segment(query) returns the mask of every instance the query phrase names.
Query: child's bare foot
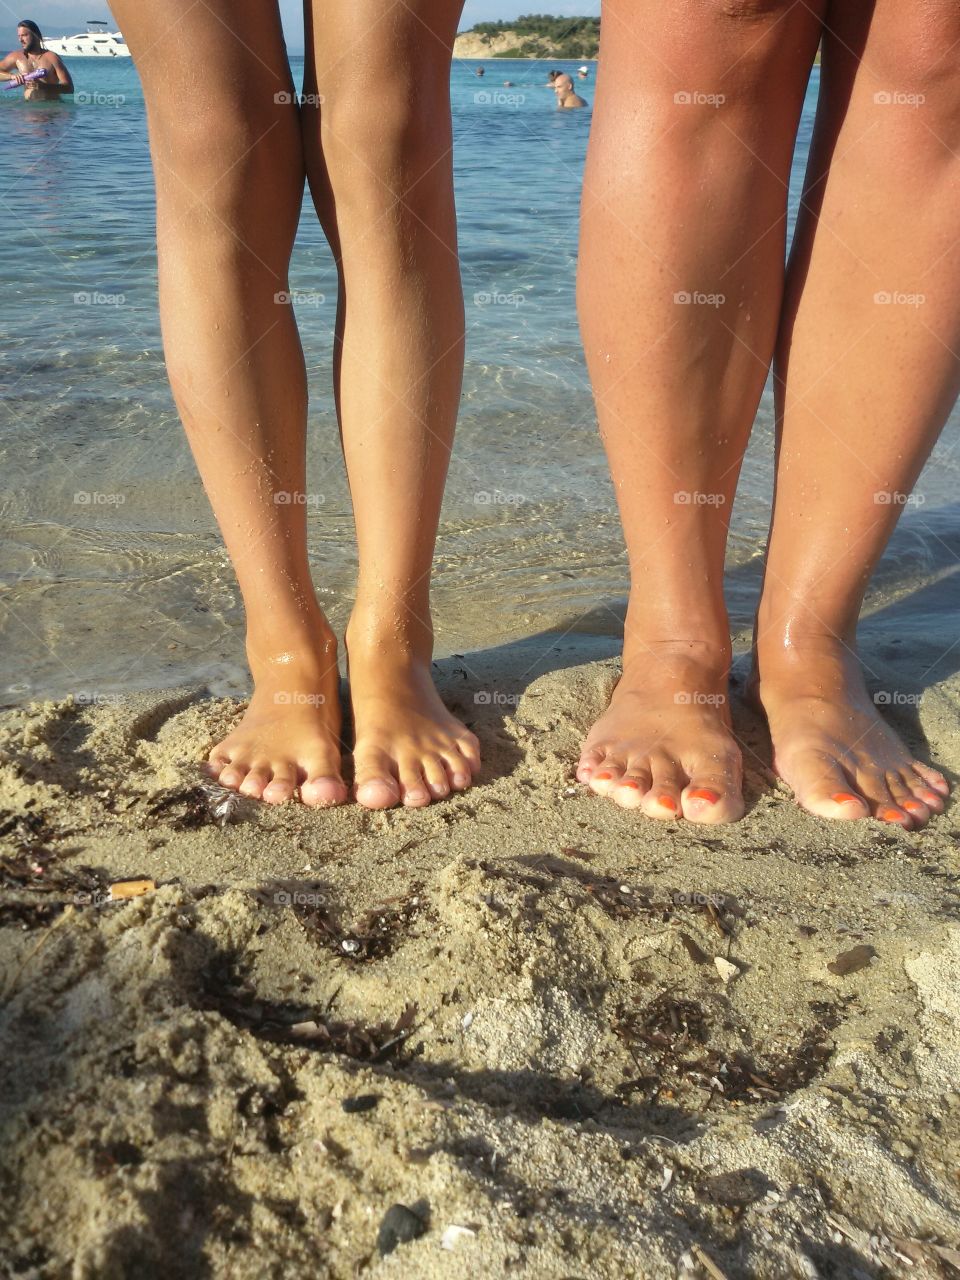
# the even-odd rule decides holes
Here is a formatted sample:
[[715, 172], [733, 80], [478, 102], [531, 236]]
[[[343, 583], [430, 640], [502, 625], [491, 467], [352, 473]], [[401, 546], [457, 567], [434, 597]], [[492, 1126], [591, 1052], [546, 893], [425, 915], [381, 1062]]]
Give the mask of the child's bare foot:
[[845, 820], [871, 816], [909, 828], [923, 826], [934, 812], [941, 812], [950, 787], [940, 772], [916, 760], [897, 734], [881, 720], [867, 690], [853, 649], [830, 635], [792, 641], [789, 647], [768, 642], [758, 647], [753, 688], [766, 715], [773, 744], [775, 771], [793, 790], [799, 805], [816, 816]]
[[239, 725], [209, 753], [207, 771], [223, 785], [275, 805], [290, 800], [298, 786], [304, 804], [324, 807], [343, 803], [349, 796], [341, 775], [339, 679], [336, 656], [336, 638], [323, 624], [301, 648], [270, 653], [247, 650], [256, 690]]
[[397, 636], [397, 627], [375, 620], [361, 622], [355, 611], [347, 636], [350, 690], [355, 730], [354, 763], [354, 795], [361, 806], [375, 810], [396, 806], [419, 807], [469, 787], [480, 767], [479, 740], [445, 708], [434, 686], [430, 671], [430, 641], [407, 644]]
[[624, 671], [607, 710], [594, 725], [585, 741], [577, 771], [577, 779], [626, 808], [638, 808], [652, 818], [669, 819], [681, 816], [698, 823], [730, 822], [742, 817], [744, 808], [741, 791], [742, 760], [730, 728], [727, 692], [729, 651], [722, 646], [677, 642], [653, 645], [628, 642], [624, 657]]

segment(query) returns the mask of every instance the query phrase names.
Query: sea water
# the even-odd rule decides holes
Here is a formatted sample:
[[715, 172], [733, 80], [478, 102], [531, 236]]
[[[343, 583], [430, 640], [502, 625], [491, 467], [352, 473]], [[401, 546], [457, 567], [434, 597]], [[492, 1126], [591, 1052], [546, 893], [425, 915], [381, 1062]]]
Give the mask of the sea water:
[[[62, 104], [25, 104], [19, 92], [0, 93], [0, 142], [5, 180], [0, 202], [3, 291], [0, 300], [0, 626], [0, 701], [67, 694], [99, 699], [127, 689], [204, 682], [219, 693], [244, 690], [243, 613], [233, 574], [188, 451], [166, 381], [157, 314], [153, 192], [142, 95], [133, 62], [92, 59], [72, 62], [78, 93]], [[551, 62], [495, 62], [480, 81], [471, 62], [454, 64], [451, 80], [459, 234], [467, 321], [467, 354], [461, 412], [437, 548], [434, 600], [438, 653], [474, 650], [541, 633], [618, 632], [627, 583], [626, 561], [613, 492], [599, 440], [575, 314], [578, 197], [592, 111], [558, 112], [545, 81]], [[305, 200], [291, 273], [310, 384], [308, 511], [312, 570], [321, 602], [338, 629], [348, 616], [356, 569], [351, 509], [339, 449], [330, 381], [337, 276], [309, 200]], [[889, 642], [936, 637], [936, 654], [948, 648], [960, 531], [956, 502], [958, 415], [955, 411], [877, 576], [868, 611]], [[768, 388], [759, 412], [735, 507], [728, 559], [727, 590], [734, 629], [747, 628], [755, 603], [772, 484], [772, 399]], [[792, 228], [812, 126], [819, 72], [814, 70], [803, 114], [790, 194]], [[298, 84], [303, 60], [293, 59]]]

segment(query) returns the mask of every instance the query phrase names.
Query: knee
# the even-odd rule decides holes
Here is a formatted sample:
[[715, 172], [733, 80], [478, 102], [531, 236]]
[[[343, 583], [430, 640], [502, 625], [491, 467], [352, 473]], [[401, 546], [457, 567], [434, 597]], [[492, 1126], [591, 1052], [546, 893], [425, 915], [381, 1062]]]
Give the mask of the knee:
[[432, 93], [428, 86], [400, 77], [378, 86], [376, 92], [351, 88], [324, 96], [319, 122], [320, 150], [329, 181], [339, 203], [355, 199], [367, 206], [409, 200], [419, 204], [434, 197], [438, 183], [450, 182], [450, 138], [449, 105], [445, 93]]
[[882, 103], [898, 101], [956, 115], [960, 109], [960, 95], [956, 67], [956, 50], [960, 43], [960, 9], [955, 0], [927, 0], [923, 4], [905, 0], [892, 17], [884, 16], [875, 19], [876, 29], [869, 34], [863, 60], [879, 86], [875, 100]]

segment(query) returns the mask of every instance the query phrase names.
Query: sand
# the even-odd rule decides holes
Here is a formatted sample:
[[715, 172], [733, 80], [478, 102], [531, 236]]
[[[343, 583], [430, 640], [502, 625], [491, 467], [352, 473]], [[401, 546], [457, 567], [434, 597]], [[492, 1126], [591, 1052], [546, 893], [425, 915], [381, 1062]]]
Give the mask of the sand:
[[[443, 694], [480, 734], [487, 765], [473, 791], [417, 813], [224, 806], [198, 789], [194, 762], [238, 714], [238, 703], [191, 687], [79, 706], [70, 699], [8, 709], [0, 715], [0, 958], [1, 1272], [18, 1277], [469, 1277], [928, 1277], [960, 1274], [960, 907], [955, 810], [914, 834], [869, 821], [833, 825], [804, 816], [771, 779], [763, 730], [739, 702], [734, 711], [747, 756], [748, 816], [727, 829], [653, 824], [590, 795], [570, 781], [578, 741], [617, 677], [613, 639], [577, 636], [515, 644], [439, 664]], [[949, 769], [957, 763], [959, 677], [949, 676], [892, 717], [923, 753]], [[109, 884], [146, 877], [158, 887], [135, 899], [108, 901]], [[904, 689], [918, 664], [905, 655], [886, 687]], [[381, 1226], [390, 1217], [414, 1237], [398, 1244]]]

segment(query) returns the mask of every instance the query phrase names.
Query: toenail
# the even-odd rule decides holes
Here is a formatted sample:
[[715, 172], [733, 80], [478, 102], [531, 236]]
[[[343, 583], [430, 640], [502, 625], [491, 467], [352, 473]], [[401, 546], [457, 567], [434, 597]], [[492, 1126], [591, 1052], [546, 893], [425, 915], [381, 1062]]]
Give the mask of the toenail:
[[453, 782], [455, 786], [467, 786], [470, 782], [470, 776], [463, 773], [455, 773], [453, 776]]
[[597, 780], [610, 780], [613, 776], [611, 772], [605, 771], [601, 771], [603, 772], [598, 772], [593, 775]]
[[711, 804], [717, 803], [719, 799], [719, 793], [706, 788], [699, 788], [691, 790], [687, 794], [689, 799], [698, 799], [703, 800]]
[[677, 804], [674, 798], [669, 795], [662, 795], [658, 797], [657, 802], [660, 806], [675, 812], [677, 809]]
[[861, 803], [860, 798], [851, 793], [845, 793], [841, 792], [834, 794], [831, 798], [833, 802], [838, 804], [855, 803]]
[[902, 815], [899, 810], [892, 808], [888, 808], [879, 812], [878, 817], [885, 822], [898, 823], [902, 823]]
[[638, 790], [641, 789], [640, 783], [633, 779], [625, 778], [620, 781], [620, 786]]
[[902, 808], [909, 811], [915, 811], [924, 809], [926, 807], [919, 800], [907, 800], [902, 803]]

